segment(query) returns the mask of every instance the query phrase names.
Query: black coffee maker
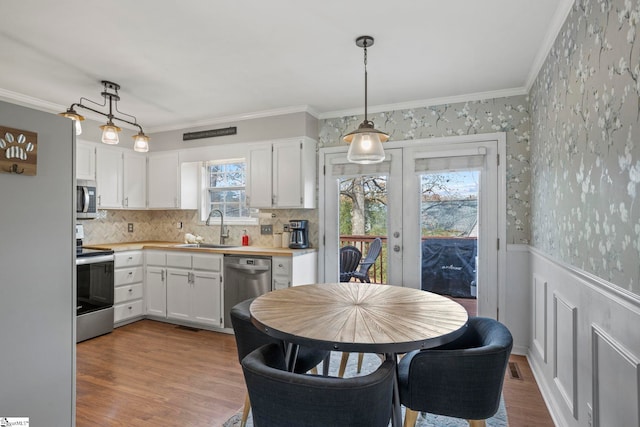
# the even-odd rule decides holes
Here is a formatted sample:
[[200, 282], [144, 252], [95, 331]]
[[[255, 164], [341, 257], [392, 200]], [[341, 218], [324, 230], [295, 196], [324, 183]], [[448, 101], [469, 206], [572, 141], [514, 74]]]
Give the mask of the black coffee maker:
[[296, 249], [304, 249], [309, 247], [308, 228], [308, 220], [291, 220], [289, 223], [290, 237], [289, 248]]

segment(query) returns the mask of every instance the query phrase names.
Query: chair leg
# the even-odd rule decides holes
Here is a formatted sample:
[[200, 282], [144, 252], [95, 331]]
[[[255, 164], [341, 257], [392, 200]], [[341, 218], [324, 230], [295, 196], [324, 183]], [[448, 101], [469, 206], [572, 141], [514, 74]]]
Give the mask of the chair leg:
[[323, 376], [328, 376], [329, 370], [329, 366], [331, 354], [329, 353], [325, 358], [323, 361]]
[[357, 373], [360, 373], [362, 368], [363, 360], [364, 353], [359, 353], [358, 358], [357, 369]]
[[250, 400], [248, 392], [247, 393], [245, 397], [245, 401], [241, 420], [240, 427], [245, 427], [247, 422], [248, 415], [251, 407]]
[[469, 424], [470, 427], [486, 427], [486, 423], [485, 420], [467, 420]]
[[347, 362], [349, 357], [349, 353], [347, 352], [343, 352], [339, 368], [338, 376], [342, 378], [346, 369]]
[[405, 417], [403, 427], [414, 427], [416, 422], [417, 418], [419, 412], [408, 408], [406, 408]]

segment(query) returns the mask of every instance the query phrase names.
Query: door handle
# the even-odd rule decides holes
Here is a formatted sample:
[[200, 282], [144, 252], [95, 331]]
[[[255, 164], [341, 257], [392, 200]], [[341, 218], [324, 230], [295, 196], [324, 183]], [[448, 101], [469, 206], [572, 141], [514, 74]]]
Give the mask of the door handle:
[[232, 269], [251, 272], [251, 271], [258, 272], [262, 272], [267, 271], [271, 268], [268, 266], [244, 265], [228, 264], [224, 267], [228, 267]]

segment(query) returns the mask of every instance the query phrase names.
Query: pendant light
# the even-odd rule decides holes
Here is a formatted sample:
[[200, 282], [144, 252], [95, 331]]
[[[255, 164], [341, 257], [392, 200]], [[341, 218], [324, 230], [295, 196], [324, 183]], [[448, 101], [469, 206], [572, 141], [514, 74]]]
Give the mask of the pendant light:
[[[119, 84], [104, 80], [102, 82], [104, 90], [101, 93], [104, 99], [104, 103], [100, 104], [85, 98], [81, 98], [79, 103], [74, 103], [64, 112], [58, 114], [74, 121], [76, 135], [80, 135], [82, 131], [80, 122], [86, 119], [75, 111], [75, 107], [82, 108], [107, 117], [107, 123], [101, 126], [102, 134], [101, 141], [106, 144], [114, 145], [119, 143], [119, 133], [122, 129], [114, 124], [113, 120], [120, 121], [139, 128], [138, 134], [133, 137], [134, 141], [134, 150], [140, 152], [149, 152], [149, 147], [148, 143], [149, 137], [145, 135], [142, 128], [137, 122], [136, 117], [122, 112], [118, 110], [117, 104], [120, 99], [118, 92], [120, 88]], [[106, 107], [108, 101], [108, 114], [87, 106], [83, 104], [83, 101], [92, 103], [100, 107]], [[117, 113], [130, 117], [133, 121], [113, 115], [114, 105]]]
[[382, 143], [389, 139], [389, 135], [374, 128], [374, 122], [367, 120], [367, 47], [373, 46], [374, 40], [372, 36], [361, 36], [356, 39], [356, 45], [364, 49], [365, 90], [365, 105], [364, 120], [357, 129], [344, 136], [344, 141], [350, 144], [347, 156], [348, 160], [353, 163], [366, 164], [380, 163], [385, 159], [385, 155]]

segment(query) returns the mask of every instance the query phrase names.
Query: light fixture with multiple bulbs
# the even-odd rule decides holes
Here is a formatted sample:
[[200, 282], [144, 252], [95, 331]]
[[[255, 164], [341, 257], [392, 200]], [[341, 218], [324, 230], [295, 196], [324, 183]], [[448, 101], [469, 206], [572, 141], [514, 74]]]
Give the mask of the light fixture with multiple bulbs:
[[350, 144], [347, 156], [348, 160], [353, 163], [366, 164], [380, 163], [385, 159], [385, 155], [382, 143], [389, 139], [389, 135], [374, 128], [374, 122], [367, 120], [367, 47], [373, 46], [374, 40], [372, 36], [360, 36], [355, 41], [357, 46], [364, 49], [365, 90], [365, 101], [364, 120], [357, 129], [344, 136], [344, 141]]
[[[145, 135], [143, 129], [137, 122], [136, 117], [122, 112], [118, 110], [117, 104], [120, 99], [118, 92], [120, 88], [119, 84], [104, 80], [102, 82], [104, 89], [101, 93], [105, 101], [101, 104], [97, 103], [86, 98], [82, 97], [78, 103], [73, 103], [65, 112], [59, 113], [59, 115], [72, 119], [75, 125], [76, 135], [80, 135], [82, 131], [80, 122], [86, 119], [75, 111], [76, 107], [88, 110], [94, 113], [107, 117], [107, 124], [100, 126], [102, 133], [102, 142], [106, 144], [119, 144], [119, 133], [122, 129], [114, 124], [113, 119], [137, 127], [139, 130], [138, 134], [134, 135], [134, 150], [140, 152], [149, 152], [149, 147], [148, 143], [149, 137]], [[107, 100], [109, 109], [108, 113], [102, 112], [82, 104], [83, 100], [89, 102], [101, 107], [107, 106]], [[130, 117], [134, 120], [132, 121], [118, 117], [113, 114], [114, 108], [117, 113]]]

